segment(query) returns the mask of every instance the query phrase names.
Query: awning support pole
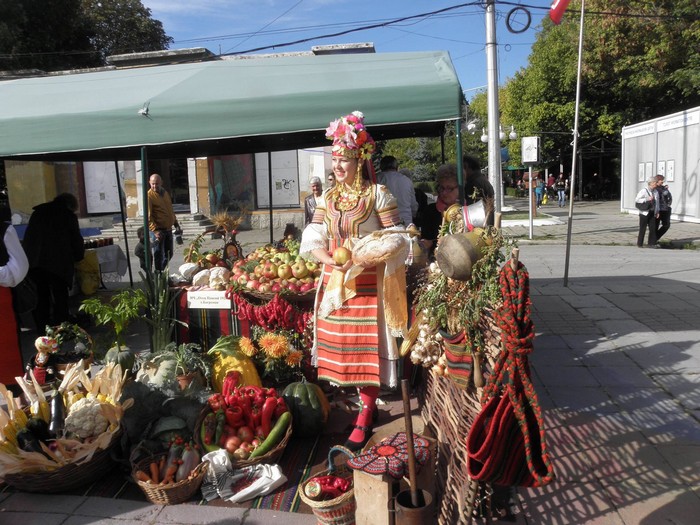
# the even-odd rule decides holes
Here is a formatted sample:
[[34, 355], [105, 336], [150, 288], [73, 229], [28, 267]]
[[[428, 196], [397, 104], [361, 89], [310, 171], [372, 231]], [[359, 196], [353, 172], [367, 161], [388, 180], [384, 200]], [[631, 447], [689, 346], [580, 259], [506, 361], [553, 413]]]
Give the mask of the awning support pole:
[[114, 160], [117, 187], [120, 207], [120, 212], [125, 244], [128, 271], [129, 275], [130, 285], [133, 289], [133, 279], [130, 256], [130, 252], [127, 234], [123, 195], [122, 193], [121, 182], [119, 174], [119, 162]]
[[151, 245], [149, 231], [148, 202], [148, 191], [149, 187], [148, 178], [148, 167], [147, 150], [146, 146], [141, 146], [141, 169], [142, 173], [143, 215], [144, 239], [145, 261], [146, 268], [151, 268]]

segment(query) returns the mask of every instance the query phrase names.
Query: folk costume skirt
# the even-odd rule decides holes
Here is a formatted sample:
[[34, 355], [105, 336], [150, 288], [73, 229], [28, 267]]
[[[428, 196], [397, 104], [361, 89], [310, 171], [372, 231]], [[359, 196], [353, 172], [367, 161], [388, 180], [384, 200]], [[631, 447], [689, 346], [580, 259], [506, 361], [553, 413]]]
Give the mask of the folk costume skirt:
[[19, 343], [18, 328], [16, 317], [13, 307], [12, 292], [10, 288], [0, 286], [0, 383], [7, 385], [16, 383], [15, 377], [24, 375], [24, 366]]
[[[386, 358], [388, 353], [386, 347], [395, 342], [387, 338], [387, 331], [384, 319], [381, 293], [378, 289], [378, 276], [382, 276], [382, 270], [376, 267], [365, 269], [356, 279], [356, 295], [346, 300], [344, 304], [325, 317], [316, 316], [315, 322], [316, 350], [316, 364], [318, 368], [318, 378], [340, 386], [379, 386], [381, 382], [393, 387], [396, 382], [396, 362]], [[325, 266], [322, 274], [323, 284], [315, 303], [319, 305], [332, 272]]]

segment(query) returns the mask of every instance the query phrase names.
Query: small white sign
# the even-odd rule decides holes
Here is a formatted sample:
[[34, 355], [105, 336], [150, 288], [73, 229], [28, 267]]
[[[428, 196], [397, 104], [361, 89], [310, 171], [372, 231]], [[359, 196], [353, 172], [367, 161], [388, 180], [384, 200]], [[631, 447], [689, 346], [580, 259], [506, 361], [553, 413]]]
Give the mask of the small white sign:
[[231, 310], [232, 306], [232, 300], [225, 297], [225, 291], [209, 290], [205, 291], [187, 291], [187, 307], [190, 309], [220, 309]]
[[521, 140], [521, 157], [523, 163], [539, 163], [539, 137], [535, 136], [533, 137], [523, 137]]
[[675, 160], [668, 160], [666, 163], [666, 172], [665, 181], [668, 182], [674, 182], [675, 172]]

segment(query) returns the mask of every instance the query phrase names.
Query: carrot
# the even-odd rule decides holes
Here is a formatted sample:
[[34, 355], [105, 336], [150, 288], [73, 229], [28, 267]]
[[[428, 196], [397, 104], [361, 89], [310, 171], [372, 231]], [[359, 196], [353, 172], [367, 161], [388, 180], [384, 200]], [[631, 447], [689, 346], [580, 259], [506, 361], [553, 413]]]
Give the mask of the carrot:
[[152, 482], [151, 478], [145, 472], [141, 470], [137, 470], [135, 473], [137, 480], [145, 482]]
[[159, 482], [159, 466], [157, 461], [154, 461], [150, 463], [150, 476], [152, 480], [155, 484]]
[[173, 482], [173, 480], [178, 468], [178, 464], [176, 463], [168, 467], [168, 468], [164, 477], [162, 481], [162, 484], [168, 484]]

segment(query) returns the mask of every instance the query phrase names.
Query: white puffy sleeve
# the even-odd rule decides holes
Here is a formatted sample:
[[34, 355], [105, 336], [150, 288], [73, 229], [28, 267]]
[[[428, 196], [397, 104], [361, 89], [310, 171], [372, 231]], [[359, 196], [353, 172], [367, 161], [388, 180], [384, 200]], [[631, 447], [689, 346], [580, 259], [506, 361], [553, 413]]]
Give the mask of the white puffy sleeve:
[[0, 267], [0, 285], [7, 287], [14, 287], [22, 281], [27, 274], [29, 267], [26, 255], [21, 245], [15, 229], [10, 225], [6, 231], [4, 237], [4, 243], [8, 253], [9, 259], [6, 265]]

